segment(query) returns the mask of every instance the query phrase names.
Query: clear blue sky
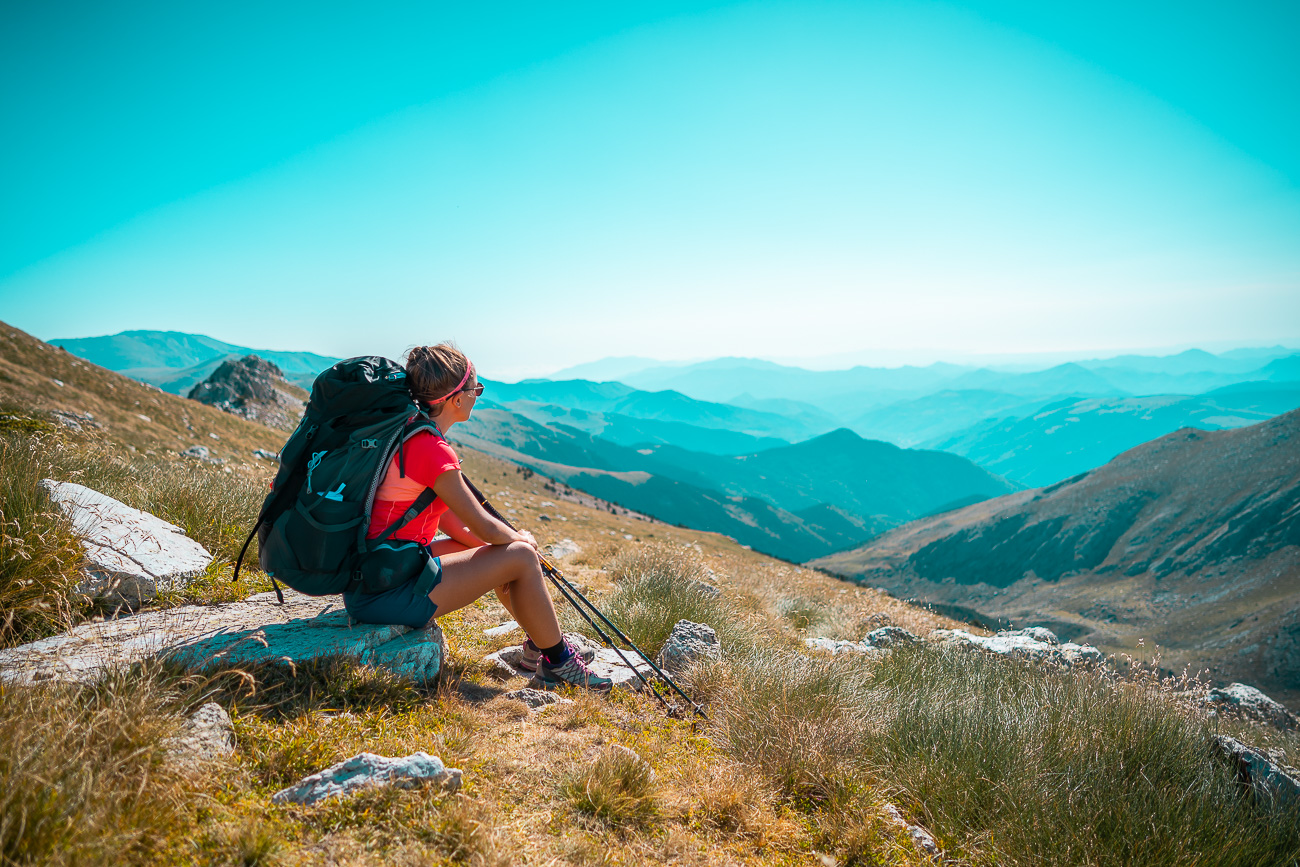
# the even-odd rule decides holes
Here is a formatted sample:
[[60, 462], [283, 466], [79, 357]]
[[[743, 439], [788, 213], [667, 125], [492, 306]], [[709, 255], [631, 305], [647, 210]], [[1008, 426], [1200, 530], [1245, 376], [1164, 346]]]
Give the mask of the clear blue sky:
[[916, 2], [439, 4], [63, 3], [18, 1], [0, 7], [0, 318], [48, 339], [148, 328], [199, 332], [242, 345], [348, 354], [387, 352], [451, 336], [498, 377], [542, 372], [607, 355], [804, 357], [851, 353], [1006, 353], [1300, 342], [1300, 2], [920, 3]]

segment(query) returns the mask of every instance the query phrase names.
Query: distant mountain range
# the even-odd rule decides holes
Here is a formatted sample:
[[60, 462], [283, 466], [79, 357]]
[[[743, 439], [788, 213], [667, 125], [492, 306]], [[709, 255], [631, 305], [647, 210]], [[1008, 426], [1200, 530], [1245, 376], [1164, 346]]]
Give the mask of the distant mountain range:
[[672, 445], [623, 446], [562, 424], [542, 424], [502, 408], [484, 407], [452, 432], [453, 439], [533, 468], [587, 492], [672, 523], [724, 533], [756, 549], [788, 559], [799, 560], [856, 544], [890, 527], [933, 511], [999, 495], [1014, 486], [958, 456], [936, 452], [909, 451], [886, 443], [866, 441], [844, 429], [795, 445], [784, 445], [741, 456], [709, 454]]
[[88, 361], [175, 394], [185, 395], [198, 383], [206, 379], [227, 359], [254, 354], [277, 365], [289, 382], [309, 388], [316, 375], [336, 363], [339, 359], [308, 352], [291, 352], [253, 349], [223, 342], [210, 337], [178, 332], [128, 331], [110, 336], [69, 339], [53, 339], [48, 342]]
[[988, 617], [1049, 626], [1066, 638], [1086, 640], [1110, 651], [1141, 653], [1139, 639], [1159, 645], [1166, 667], [1210, 667], [1215, 679], [1247, 681], [1293, 699], [1300, 698], [1300, 410], [1231, 431], [1181, 430], [1129, 450], [1104, 466], [1050, 487], [1027, 490], [907, 524], [859, 548], [812, 561], [816, 565], [907, 597], [970, 608]]

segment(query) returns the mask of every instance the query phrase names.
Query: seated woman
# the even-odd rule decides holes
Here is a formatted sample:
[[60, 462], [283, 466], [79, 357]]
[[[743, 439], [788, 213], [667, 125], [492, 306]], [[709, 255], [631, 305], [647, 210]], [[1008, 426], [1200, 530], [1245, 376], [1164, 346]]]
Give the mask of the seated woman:
[[[522, 664], [545, 685], [569, 684], [602, 691], [610, 689], [611, 681], [591, 671], [581, 653], [563, 637], [540, 565], [537, 543], [531, 533], [514, 530], [488, 513], [470, 491], [461, 473], [457, 455], [444, 436], [452, 425], [467, 420], [482, 390], [469, 359], [451, 344], [415, 347], [409, 352], [406, 368], [410, 393], [442, 435], [425, 430], [412, 436], [403, 447], [404, 478], [396, 455], [376, 492], [368, 538], [380, 536], [430, 486], [438, 498], [390, 538], [411, 540], [428, 547], [441, 576], [426, 596], [416, 591], [414, 581], [378, 594], [344, 593], [343, 600], [348, 613], [359, 622], [426, 627], [438, 616], [467, 606], [492, 589], [527, 634]], [[432, 541], [439, 528], [451, 539]]]

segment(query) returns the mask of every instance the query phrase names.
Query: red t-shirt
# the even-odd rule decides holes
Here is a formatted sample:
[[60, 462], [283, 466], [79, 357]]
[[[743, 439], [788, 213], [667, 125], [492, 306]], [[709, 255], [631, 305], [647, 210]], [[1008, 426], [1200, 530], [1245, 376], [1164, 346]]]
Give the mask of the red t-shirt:
[[[376, 493], [367, 538], [375, 538], [381, 534], [408, 509], [426, 487], [432, 487], [441, 474], [450, 470], [460, 471], [460, 464], [454, 451], [446, 440], [431, 431], [423, 431], [414, 435], [403, 446], [405, 454], [405, 477], [400, 477], [398, 455], [395, 455]], [[439, 522], [448, 507], [440, 498], [395, 533], [390, 538], [416, 541], [428, 545], [437, 532]]]

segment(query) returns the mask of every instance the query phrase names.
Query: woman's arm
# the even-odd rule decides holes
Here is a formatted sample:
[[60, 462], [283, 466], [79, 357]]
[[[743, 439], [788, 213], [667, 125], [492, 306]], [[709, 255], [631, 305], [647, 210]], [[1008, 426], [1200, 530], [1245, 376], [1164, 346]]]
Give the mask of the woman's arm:
[[443, 514], [439, 522], [439, 530], [458, 543], [464, 548], [480, 547], [487, 544], [473, 533], [461, 518], [449, 508]]
[[536, 548], [536, 542], [529, 533], [515, 531], [489, 514], [473, 495], [459, 471], [448, 470], [437, 477], [433, 486], [435, 492], [448, 506], [450, 513], [454, 513], [478, 542], [490, 545], [504, 545], [517, 541], [522, 541]]

